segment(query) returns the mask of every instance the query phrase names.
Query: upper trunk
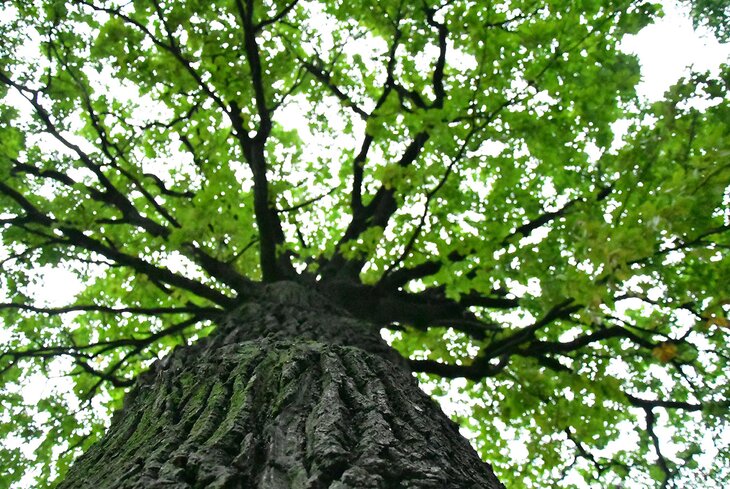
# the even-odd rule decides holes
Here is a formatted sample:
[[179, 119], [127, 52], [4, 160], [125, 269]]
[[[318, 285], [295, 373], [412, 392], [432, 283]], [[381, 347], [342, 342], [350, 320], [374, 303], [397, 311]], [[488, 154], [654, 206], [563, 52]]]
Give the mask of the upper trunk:
[[398, 355], [381, 340], [376, 329], [327, 304], [321, 296], [295, 285], [281, 283], [267, 288], [260, 301], [245, 305], [230, 313], [213, 335], [189, 347], [179, 348], [141, 377], [105, 436], [74, 464], [60, 488], [375, 488], [502, 488], [492, 472], [433, 401], [420, 390]]

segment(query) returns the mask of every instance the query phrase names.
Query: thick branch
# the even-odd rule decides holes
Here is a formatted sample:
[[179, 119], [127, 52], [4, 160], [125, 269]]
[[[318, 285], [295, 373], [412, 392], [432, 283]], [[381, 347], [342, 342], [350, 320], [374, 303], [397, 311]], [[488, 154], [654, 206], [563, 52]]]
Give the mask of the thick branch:
[[464, 306], [444, 296], [441, 290], [430, 289], [420, 293], [411, 293], [403, 291], [384, 291], [376, 287], [357, 284], [347, 281], [335, 281], [318, 283], [323, 294], [358, 318], [379, 325], [388, 326], [394, 323], [406, 324], [418, 329], [424, 330], [430, 327], [449, 327], [466, 334], [475, 339], [484, 339], [488, 333], [499, 330], [501, 326], [479, 318]]
[[158, 267], [135, 256], [127, 255], [96, 240], [75, 229], [64, 226], [58, 227], [69, 240], [68, 244], [80, 247], [100, 254], [120, 264], [131, 268], [146, 275], [152, 279], [185, 289], [224, 307], [232, 306], [235, 300], [195, 280], [173, 273], [167, 269]]
[[438, 41], [439, 55], [437, 59], [432, 77], [432, 84], [435, 96], [433, 107], [438, 108], [442, 108], [444, 104], [446, 97], [444, 86], [444, 72], [446, 61], [446, 57], [448, 30], [445, 24], [438, 23], [434, 17], [435, 9], [426, 8], [426, 13], [427, 23], [432, 27], [437, 29], [438, 35]]
[[437, 375], [444, 378], [464, 378], [475, 381], [481, 380], [487, 377], [492, 377], [500, 373], [507, 365], [509, 360], [509, 356], [502, 356], [497, 363], [480, 362], [469, 365], [460, 365], [448, 364], [432, 360], [418, 360], [410, 359], [408, 362], [412, 371]]
[[670, 400], [651, 400], [639, 398], [626, 393], [626, 397], [632, 405], [646, 410], [650, 410], [657, 407], [668, 409], [678, 409], [692, 412], [701, 411], [703, 406], [700, 404], [695, 404], [687, 402]]
[[196, 263], [200, 265], [206, 272], [215, 277], [244, 296], [249, 295], [253, 284], [249, 279], [238, 273], [230, 263], [223, 262], [218, 260], [191, 243], [187, 243], [188, 252], [192, 257]]
[[90, 193], [95, 200], [100, 200], [118, 209], [122, 214], [125, 221], [140, 226], [153, 236], [163, 236], [169, 234], [169, 230], [151, 219], [141, 214], [125, 195], [118, 190], [106, 176], [99, 165], [85, 152], [77, 145], [71, 142], [63, 136], [57, 126], [53, 121], [49, 112], [38, 102], [38, 93], [30, 90], [22, 85], [16, 83], [0, 71], [0, 81], [6, 85], [15, 88], [32, 106], [36, 114], [44, 124], [47, 133], [53, 137], [64, 146], [75, 153], [83, 165], [93, 173], [104, 188], [105, 192], [100, 192], [89, 189]]
[[661, 451], [660, 442], [655, 431], [655, 425], [656, 419], [653, 410], [650, 408], [644, 408], [646, 420], [646, 430], [652, 442], [657, 458], [657, 463], [664, 474], [661, 487], [663, 489], [667, 487], [672, 476], [672, 472], [669, 467], [667, 460]]
[[64, 314], [74, 312], [98, 312], [114, 314], [120, 314], [129, 313], [139, 315], [146, 315], [155, 316], [171, 314], [193, 313], [199, 315], [204, 314], [208, 315], [218, 313], [222, 311], [221, 309], [195, 306], [183, 307], [158, 307], [154, 308], [140, 307], [114, 307], [91, 304], [78, 304], [60, 307], [38, 307], [26, 304], [16, 303], [0, 303], [0, 310], [7, 309], [14, 309], [54, 315]]
[[571, 341], [566, 342], [538, 341], [532, 341], [528, 347], [523, 350], [523, 354], [536, 356], [548, 354], [563, 354], [573, 352], [579, 350], [592, 343], [612, 338], [625, 338], [644, 348], [651, 349], [655, 346], [653, 343], [643, 338], [621, 326], [611, 326], [586, 335], [580, 336]]
[[108, 246], [78, 230], [62, 223], [57, 222], [38, 209], [26, 198], [18, 192], [0, 181], [0, 192], [15, 200], [26, 213], [26, 217], [33, 222], [45, 227], [58, 229], [68, 240], [64, 241], [59, 238], [56, 242], [85, 249], [89, 251], [96, 252], [121, 265], [127, 266], [146, 275], [155, 281], [165, 282], [190, 291], [201, 297], [208, 299], [221, 306], [230, 306], [234, 303], [232, 299], [194, 280], [175, 274], [168, 270], [149, 263], [135, 256], [128, 255], [111, 246]]
[[[341, 246], [351, 240], [356, 239], [366, 230], [372, 227], [381, 227], [385, 228], [390, 218], [397, 210], [395, 195], [396, 189], [381, 186], [369, 204], [363, 208], [362, 212], [357, 216], [353, 215], [351, 221], [342, 237], [337, 243], [337, 250], [332, 258], [322, 269], [321, 273], [323, 277], [340, 277], [352, 280], [357, 277], [366, 260], [360, 259], [346, 260], [340, 251]], [[404, 152], [397, 164], [402, 167], [406, 167], [412, 164], [417, 159], [429, 137], [427, 132], [419, 132], [414, 138]]]
[[534, 334], [540, 329], [558, 319], [567, 317], [582, 307], [579, 305], [573, 305], [573, 299], [568, 299], [563, 302], [555, 306], [538, 321], [536, 321], [533, 325], [520, 329], [511, 335], [501, 340], [495, 342], [487, 346], [481, 354], [488, 358], [492, 358], [507, 353], [512, 353], [514, 348], [534, 337]]
[[245, 56], [250, 70], [251, 81], [253, 88], [256, 107], [259, 118], [259, 126], [254, 139], [258, 141], [265, 141], [268, 137], [270, 133], [272, 125], [269, 108], [267, 104], [263, 78], [263, 73], [260, 52], [256, 38], [256, 32], [257, 28], [254, 24], [253, 18], [254, 12], [254, 4], [253, 0], [246, 0], [245, 7], [242, 0], [236, 0], [235, 3], [238, 15], [242, 25], [244, 41]]

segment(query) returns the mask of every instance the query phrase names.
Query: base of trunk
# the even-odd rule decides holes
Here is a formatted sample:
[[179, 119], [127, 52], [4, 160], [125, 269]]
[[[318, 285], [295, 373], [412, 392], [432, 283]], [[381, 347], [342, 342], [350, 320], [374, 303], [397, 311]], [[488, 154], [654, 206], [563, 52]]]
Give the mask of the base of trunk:
[[[251, 304], [234, 313], [214, 336], [188, 348], [181, 348], [155, 366], [134, 388], [123, 411], [116, 416], [106, 436], [77, 461], [60, 488], [435, 488], [496, 488], [502, 486], [438, 406], [419, 389], [414, 378], [397, 363], [392, 351], [354, 320], [325, 310], [278, 302]], [[331, 334], [316, 333], [323, 328]]]

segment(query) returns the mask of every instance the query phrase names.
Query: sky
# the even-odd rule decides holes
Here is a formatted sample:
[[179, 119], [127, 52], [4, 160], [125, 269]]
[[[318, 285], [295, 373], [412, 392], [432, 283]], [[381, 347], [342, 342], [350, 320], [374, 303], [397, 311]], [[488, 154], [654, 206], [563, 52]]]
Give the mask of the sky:
[[[645, 28], [636, 35], [626, 37], [622, 42], [622, 50], [637, 55], [641, 64], [642, 80], [636, 89], [640, 96], [652, 101], [660, 100], [664, 92], [691, 68], [695, 70], [710, 70], [716, 73], [721, 63], [730, 62], [730, 44], [720, 44], [708, 31], [695, 32], [689, 17], [689, 9], [682, 7], [671, 1], [665, 1], [663, 18], [656, 23]], [[45, 289], [54, 292], [45, 297], [48, 306], [67, 304], [81, 289], [81, 284], [75, 283], [74, 275], [63, 270], [53, 269], [38, 270], [39, 277], [43, 278], [42, 283], [46, 284]]]
[[[626, 38], [622, 44], [622, 50], [638, 55], [642, 70], [642, 80], [637, 88], [639, 95], [651, 101], [662, 99], [663, 93], [691, 67], [695, 70], [709, 70], [717, 72], [720, 64], [730, 61], [730, 44], [721, 45], [709, 32], [695, 32], [689, 19], [688, 9], [681, 8], [672, 2], [665, 2], [665, 17], [655, 24], [644, 29], [636, 35]], [[54, 306], [66, 304], [72, 301], [75, 294], [81, 291], [81, 286], [71, 273], [57, 269], [41, 269], [37, 272], [44, 289], [43, 294], [45, 305]], [[29, 400], [40, 399], [59, 383], [59, 379], [46, 379], [38, 377], [32, 385], [28, 385], [24, 392]], [[458, 411], [458, 405], [447, 403], [443, 406], [448, 413]], [[19, 487], [32, 487], [30, 480]]]
[[709, 70], [717, 72], [719, 65], [730, 61], [730, 43], [722, 45], [707, 31], [695, 32], [689, 19], [689, 9], [680, 7], [676, 3], [664, 1], [664, 17], [658, 22], [645, 28], [636, 35], [626, 37], [622, 43], [622, 50], [638, 55], [642, 69], [642, 81], [636, 89], [640, 95], [652, 101], [661, 99], [663, 93], [691, 67], [696, 71]]
[[[657, 101], [663, 98], [664, 92], [691, 70], [718, 73], [721, 64], [730, 62], [730, 44], [720, 44], [709, 31], [695, 31], [689, 16], [689, 9], [682, 7], [671, 1], [665, 1], [663, 18], [634, 35], [625, 37], [620, 48], [626, 52], [636, 54], [641, 65], [642, 80], [636, 88], [639, 96], [649, 101]], [[464, 409], [469, 403], [469, 399], [461, 400], [456, 388], [445, 398], [439, 400], [447, 414], [469, 415]], [[521, 442], [510, 443], [511, 457], [526, 460], [529, 454]], [[669, 431], [658, 428], [657, 432], [663, 443], [665, 455], [673, 453], [670, 445], [668, 447]], [[562, 483], [579, 487], [585, 486], [585, 480], [575, 474], [571, 474]], [[624, 445], [633, 445], [639, 442], [634, 430], [629, 429], [620, 443]], [[708, 438], [705, 442], [705, 463], [709, 463], [715, 446]], [[450, 384], [456, 387], [460, 386], [463, 379], [457, 379]], [[625, 126], [620, 124], [613, 128], [620, 133]], [[470, 433], [462, 428], [462, 433], [468, 438]], [[608, 451], [616, 450], [621, 447], [607, 447]]]

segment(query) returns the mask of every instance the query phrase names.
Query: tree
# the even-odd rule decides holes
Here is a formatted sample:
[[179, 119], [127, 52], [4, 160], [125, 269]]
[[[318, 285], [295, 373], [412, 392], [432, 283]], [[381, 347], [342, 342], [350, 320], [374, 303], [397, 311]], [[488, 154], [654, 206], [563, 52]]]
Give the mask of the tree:
[[[659, 14], [658, 6], [642, 1], [376, 2], [139, 0], [4, 1], [2, 16], [0, 182], [3, 289], [0, 424], [9, 448], [0, 454], [4, 488], [33, 468], [39, 487], [64, 476], [78, 453], [86, 450], [60, 487], [94, 484], [107, 477], [139, 488], [165, 480], [211, 487], [251, 480], [264, 487], [378, 487], [399, 482], [408, 487], [482, 487], [499, 484], [440, 412], [418, 390], [408, 373], [415, 372], [436, 398], [461, 397], [458, 418], [478, 451], [508, 486], [537, 487], [578, 476], [601, 487], [622, 481], [647, 487], [721, 483], [730, 473], [727, 445], [728, 386], [726, 341], [729, 300], [730, 71], [691, 74], [667, 92], [664, 101], [648, 105], [634, 94], [640, 73], [636, 59], [617, 49], [622, 36], [639, 31]], [[85, 284], [71, 303], [59, 306], [42, 302], [43, 271], [62, 266]], [[65, 376], [73, 392], [48, 392], [35, 406], [27, 406], [19, 386], [41, 376]], [[697, 21], [724, 31], [722, 2], [696, 2]], [[98, 411], [118, 412], [106, 437]], [[523, 443], [527, 458], [516, 458], [508, 443]], [[36, 443], [34, 456], [25, 455], [18, 442]], [[622, 140], [616, 134], [619, 122], [630, 127]], [[379, 340], [381, 328], [394, 349]]]

